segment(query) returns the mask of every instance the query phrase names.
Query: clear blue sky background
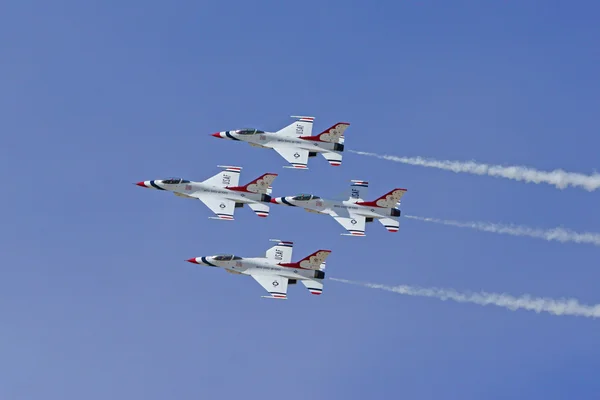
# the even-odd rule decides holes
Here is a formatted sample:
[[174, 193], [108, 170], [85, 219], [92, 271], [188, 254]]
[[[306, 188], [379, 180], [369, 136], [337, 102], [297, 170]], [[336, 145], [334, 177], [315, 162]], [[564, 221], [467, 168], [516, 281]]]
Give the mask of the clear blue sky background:
[[291, 287], [287, 302], [261, 300], [262, 290], [253, 280], [183, 262], [191, 257], [225, 251], [247, 256], [264, 254], [271, 237], [295, 241], [295, 259], [320, 248], [331, 248], [328, 275], [347, 279], [556, 297], [576, 297], [586, 304], [599, 303], [599, 250], [593, 246], [549, 243], [403, 220], [399, 234], [390, 234], [377, 224], [369, 225], [367, 238], [342, 237], [336, 221], [296, 209], [273, 207], [269, 219], [259, 219], [247, 209], [238, 210], [235, 223], [209, 220], [210, 212], [202, 204], [134, 186], [133, 182], [175, 175], [201, 181], [217, 172], [216, 164], [242, 165], [244, 183], [267, 171], [280, 173], [274, 185], [276, 195], [310, 192], [332, 197], [347, 189], [348, 179], [368, 179], [373, 198], [395, 187], [408, 187], [403, 213], [461, 220], [477, 220], [600, 231], [599, 194], [444, 172], [346, 154], [342, 168], [331, 168], [321, 157], [312, 160], [309, 171], [287, 170], [276, 153], [209, 137], [211, 132], [248, 126], [274, 131], [290, 123], [289, 115], [315, 115], [315, 133], [339, 121], [349, 121], [347, 148], [403, 155], [527, 165], [589, 173], [598, 167], [598, 146], [600, 6], [595, 1], [452, 1], [167, 2], [128, 0], [102, 2], [9, 0], [0, 6], [0, 118], [3, 216], [0, 231], [2, 274], [0, 281], [0, 396], [1, 400], [265, 398], [542, 399], [599, 399], [600, 321], [409, 297], [327, 281], [323, 296], [312, 296], [302, 287]]

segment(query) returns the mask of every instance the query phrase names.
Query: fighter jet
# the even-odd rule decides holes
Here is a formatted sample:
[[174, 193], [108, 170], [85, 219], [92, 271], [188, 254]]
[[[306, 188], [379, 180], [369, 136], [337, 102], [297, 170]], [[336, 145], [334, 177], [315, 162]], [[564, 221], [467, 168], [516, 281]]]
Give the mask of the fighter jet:
[[279, 243], [266, 251], [265, 257], [257, 257], [249, 258], [223, 254], [211, 256], [205, 256], [192, 258], [185, 261], [206, 266], [222, 268], [228, 272], [234, 274], [251, 275], [270, 295], [262, 298], [286, 299], [288, 286], [295, 284], [299, 281], [308, 289], [311, 294], [320, 295], [323, 289], [322, 281], [325, 276], [325, 260], [331, 252], [330, 250], [319, 250], [297, 262], [292, 262], [293, 242], [271, 239]]
[[292, 116], [298, 120], [277, 132], [267, 132], [251, 128], [218, 132], [211, 135], [220, 138], [248, 142], [251, 146], [273, 149], [292, 165], [283, 168], [307, 169], [308, 159], [315, 156], [319, 153], [333, 166], [340, 166], [342, 162], [342, 153], [344, 149], [344, 132], [350, 124], [345, 122], [339, 122], [316, 136], [312, 136], [312, 130], [314, 117]]
[[265, 217], [269, 215], [271, 195], [271, 184], [279, 174], [271, 173], [265, 174], [243, 186], [238, 186], [242, 167], [230, 166], [217, 166], [225, 169], [202, 183], [179, 178], [170, 178], [162, 180], [155, 180], [138, 182], [136, 185], [147, 188], [170, 191], [180, 197], [201, 200], [216, 216], [208, 218], [223, 220], [234, 220], [234, 212], [236, 208], [242, 207], [246, 204], [260, 217]]
[[366, 223], [373, 222], [376, 218], [389, 232], [397, 232], [399, 228], [399, 219], [401, 211], [396, 207], [407, 190], [399, 187], [373, 201], [366, 201], [368, 181], [352, 180], [349, 200], [327, 200], [311, 194], [302, 194], [295, 196], [272, 198], [271, 203], [304, 208], [306, 211], [321, 214], [329, 214], [349, 232], [341, 235], [352, 236], [365, 236]]

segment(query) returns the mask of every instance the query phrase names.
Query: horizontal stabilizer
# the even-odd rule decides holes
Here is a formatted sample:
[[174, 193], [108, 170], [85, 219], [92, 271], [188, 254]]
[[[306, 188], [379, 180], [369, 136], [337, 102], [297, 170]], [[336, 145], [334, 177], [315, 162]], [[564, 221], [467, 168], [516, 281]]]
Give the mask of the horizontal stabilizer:
[[397, 232], [399, 231], [399, 227], [400, 225], [399, 220], [390, 218], [382, 218], [378, 220], [388, 231], [393, 232]]
[[255, 212], [257, 216], [265, 218], [269, 216], [270, 206], [264, 203], [249, 203], [248, 206]]
[[316, 295], [320, 295], [323, 291], [323, 285], [322, 283], [315, 280], [301, 280], [302, 284], [309, 290], [311, 294]]
[[325, 153], [321, 153], [325, 159], [329, 162], [331, 166], [341, 166], [342, 162], [343, 155], [341, 153], [331, 152], [327, 152]]

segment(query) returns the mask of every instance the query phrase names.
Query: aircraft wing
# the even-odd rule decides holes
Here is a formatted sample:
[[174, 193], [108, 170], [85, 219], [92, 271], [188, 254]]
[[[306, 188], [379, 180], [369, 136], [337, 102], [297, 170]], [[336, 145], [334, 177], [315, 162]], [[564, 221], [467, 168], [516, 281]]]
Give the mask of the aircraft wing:
[[297, 120], [289, 125], [276, 132], [277, 134], [282, 135], [293, 137], [306, 136], [311, 136], [314, 119], [314, 117], [304, 116], [291, 116]]
[[303, 149], [292, 147], [274, 147], [273, 149], [279, 153], [282, 157], [292, 165], [292, 168], [301, 169], [309, 169], [307, 167], [309, 151]]
[[201, 194], [194, 196], [205, 204], [212, 212], [216, 214], [216, 217], [210, 217], [214, 219], [229, 220], [234, 220], [235, 201], [219, 197], [213, 195]]
[[224, 170], [209, 178], [202, 182], [203, 183], [220, 187], [235, 186], [239, 186], [239, 181], [241, 169], [240, 167], [230, 166], [221, 166], [219, 167], [224, 168]]
[[285, 241], [279, 241], [276, 245], [267, 250], [265, 257], [276, 261], [279, 263], [291, 263], [293, 250], [293, 242]]
[[361, 215], [357, 215], [351, 212], [347, 212], [344, 216], [344, 214], [341, 215], [336, 213], [332, 214], [333, 218], [345, 228], [350, 233], [343, 235], [354, 236], [365, 236], [366, 221], [366, 217]]
[[268, 293], [269, 291], [270, 296], [262, 296], [267, 298], [286, 299], [287, 297], [288, 279], [284, 277], [272, 275], [251, 275]]

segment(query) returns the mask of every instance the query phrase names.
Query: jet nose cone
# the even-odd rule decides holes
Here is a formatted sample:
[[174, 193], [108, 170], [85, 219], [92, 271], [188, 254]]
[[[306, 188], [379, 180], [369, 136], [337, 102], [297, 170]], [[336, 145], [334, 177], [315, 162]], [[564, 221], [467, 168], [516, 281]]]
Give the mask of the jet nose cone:
[[191, 258], [185, 261], [196, 264], [200, 264], [197, 262], [197, 258]]
[[134, 184], [141, 187], [146, 187], [145, 182], [143, 181], [139, 182]]
[[210, 135], [218, 138], [222, 138], [223, 137], [222, 132], [215, 132], [217, 133], [212, 133], [214, 134]]

